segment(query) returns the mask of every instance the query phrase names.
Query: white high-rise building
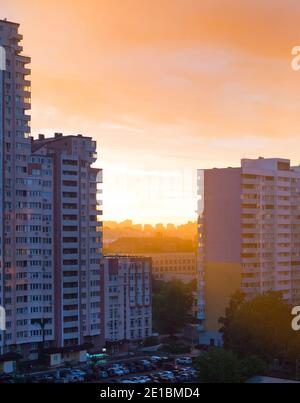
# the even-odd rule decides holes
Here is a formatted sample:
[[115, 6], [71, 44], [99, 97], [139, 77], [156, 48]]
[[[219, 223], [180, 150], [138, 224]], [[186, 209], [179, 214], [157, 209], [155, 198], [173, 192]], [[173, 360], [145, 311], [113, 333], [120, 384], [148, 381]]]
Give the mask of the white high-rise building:
[[102, 211], [98, 185], [102, 180], [102, 171], [91, 166], [97, 158], [95, 141], [88, 137], [57, 134], [52, 138], [46, 138], [42, 135], [35, 141], [30, 135], [30, 115], [26, 113], [30, 106], [30, 83], [28, 79], [30, 58], [23, 56], [20, 44], [22, 37], [18, 32], [19, 25], [5, 20], [0, 20], [0, 36], [1, 56], [5, 55], [5, 70], [0, 69], [0, 304], [6, 310], [6, 330], [0, 332], [0, 355], [13, 352], [20, 353], [24, 359], [36, 359], [41, 345], [47, 349], [74, 350], [91, 346], [101, 349], [104, 338], [104, 324], [101, 318], [101, 286], [100, 259], [102, 255]]
[[[278, 158], [243, 159], [239, 168], [198, 170], [199, 216], [199, 247], [198, 252], [199, 284], [199, 296], [198, 307], [199, 317], [203, 322], [206, 330], [218, 331], [218, 318], [223, 315], [230, 296], [236, 289], [241, 289], [249, 297], [268, 291], [278, 291], [290, 304], [298, 304], [300, 300], [300, 167], [290, 167], [290, 160]], [[210, 343], [214, 342], [210, 332]]]
[[[2, 65], [5, 69], [0, 69], [0, 305], [4, 306], [6, 311], [6, 332], [0, 332], [0, 354], [12, 346], [23, 342], [25, 333], [29, 334], [35, 330], [35, 325], [31, 325], [30, 317], [23, 316], [23, 312], [28, 311], [27, 301], [32, 300], [37, 293], [34, 289], [35, 279], [29, 279], [25, 282], [23, 276], [24, 269], [22, 267], [24, 259], [28, 259], [27, 254], [31, 250], [34, 255], [36, 246], [27, 247], [30, 237], [34, 237], [34, 233], [28, 234], [26, 225], [28, 224], [27, 217], [35, 208], [31, 209], [25, 200], [26, 192], [30, 190], [27, 184], [29, 180], [27, 170], [29, 157], [31, 152], [30, 125], [30, 115], [26, 113], [31, 107], [31, 83], [28, 78], [30, 70], [27, 66], [31, 59], [23, 55], [20, 43], [22, 36], [18, 31], [19, 25], [5, 20], [0, 20], [0, 35], [1, 57], [6, 59]], [[30, 203], [40, 203], [31, 198]]]
[[[66, 347], [79, 346], [90, 343], [100, 348], [104, 337], [100, 327], [104, 326], [101, 317], [101, 283], [100, 260], [102, 253], [102, 206], [99, 198], [101, 190], [99, 187], [102, 182], [102, 170], [90, 166], [97, 160], [96, 143], [91, 138], [80, 135], [72, 136], [64, 136], [60, 133], [56, 133], [54, 137], [46, 138], [41, 134], [38, 139], [33, 141], [32, 148], [34, 160], [51, 157], [52, 192], [49, 196], [53, 202], [51, 221], [53, 229], [52, 248], [54, 301], [53, 299], [54, 321], [54, 346], [59, 347]], [[35, 170], [41, 169], [40, 165], [36, 162]]]

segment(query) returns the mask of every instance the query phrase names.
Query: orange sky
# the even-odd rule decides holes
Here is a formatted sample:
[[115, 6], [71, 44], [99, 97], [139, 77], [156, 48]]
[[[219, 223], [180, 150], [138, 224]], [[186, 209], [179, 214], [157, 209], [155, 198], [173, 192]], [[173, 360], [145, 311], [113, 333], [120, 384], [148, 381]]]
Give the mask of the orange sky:
[[25, 52], [32, 56], [32, 69], [33, 133], [60, 131], [67, 133], [82, 133], [98, 139], [99, 164], [105, 168], [104, 202], [105, 219], [133, 218], [136, 222], [182, 222], [188, 219], [195, 219], [195, 168], [237, 165], [241, 157], [276, 156], [291, 158], [294, 163], [300, 163], [300, 72], [293, 72], [290, 66], [292, 46], [300, 45], [300, 2], [295, 0], [217, 0], [54, 0], [50, 1], [30, 0], [1, 0], [1, 18], [7, 18], [21, 23]]

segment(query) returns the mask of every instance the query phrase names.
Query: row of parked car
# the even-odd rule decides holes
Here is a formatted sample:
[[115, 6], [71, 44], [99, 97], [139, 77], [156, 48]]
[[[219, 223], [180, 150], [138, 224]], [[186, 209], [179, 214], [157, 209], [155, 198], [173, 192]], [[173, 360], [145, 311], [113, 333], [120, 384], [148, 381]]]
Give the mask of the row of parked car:
[[114, 363], [108, 366], [100, 363], [98, 364], [96, 363], [93, 367], [89, 369], [87, 375], [86, 380], [89, 381], [105, 380], [108, 378], [125, 376], [131, 374], [143, 373], [148, 372], [155, 371], [159, 369], [170, 370], [178, 370], [180, 365], [191, 365], [193, 360], [189, 357], [182, 357], [177, 359], [174, 364], [174, 359], [169, 357], [153, 356], [148, 359], [142, 359], [135, 361], [131, 361], [120, 363]]
[[[153, 356], [148, 359], [142, 359], [135, 361], [131, 361], [120, 363], [113, 363], [109, 365], [104, 365], [101, 363], [93, 363], [93, 365], [88, 365], [82, 369], [68, 369], [66, 368], [42, 374], [34, 375], [24, 378], [23, 382], [38, 383], [69, 383], [92, 382], [96, 382], [114, 379], [118, 382], [117, 378], [123, 377], [128, 375], [149, 372], [150, 376], [135, 376], [134, 378], [126, 379], [136, 383], [155, 382], [167, 382], [171, 379], [171, 381], [189, 381], [192, 376], [192, 371], [187, 371], [187, 368], [181, 368], [181, 366], [188, 366], [192, 364], [192, 359], [189, 357], [180, 357], [175, 360], [169, 357]], [[153, 372], [161, 370], [159, 374]], [[10, 381], [7, 377], [4, 382]]]
[[23, 374], [23, 375], [14, 376], [10, 375], [0, 376], [0, 383], [71, 383], [84, 382], [86, 379], [86, 372], [80, 369], [70, 369], [64, 368], [66, 369], [60, 369], [55, 372], [42, 373], [33, 375], [27, 375]]
[[163, 366], [168, 364], [169, 358], [167, 357], [162, 357], [153, 356], [149, 360], [143, 359], [140, 360], [121, 363], [114, 363], [108, 366], [105, 366], [101, 364], [97, 364], [89, 369], [87, 377], [89, 381], [104, 380], [108, 378], [115, 377], [120, 377], [125, 375], [146, 372], [154, 371]]
[[55, 372], [56, 373], [51, 373], [36, 375], [27, 380], [27, 382], [34, 383], [77, 383], [84, 382], [86, 379], [86, 372], [80, 369], [70, 369], [64, 368], [66, 369], [60, 369]]
[[[126, 383], [160, 383], [183, 382], [187, 382], [195, 380], [197, 377], [197, 373], [195, 369], [191, 367], [192, 363], [191, 357], [181, 357], [175, 360], [166, 357], [152, 356], [149, 360], [144, 359], [137, 362], [133, 362], [122, 364], [115, 363], [109, 370], [108, 373], [113, 373], [117, 377], [123, 376], [129, 373], [144, 372], [150, 372], [149, 374], [120, 379], [112, 379], [111, 382]], [[150, 371], [157, 371], [159, 369], [163, 370], [155, 373]]]
[[119, 383], [174, 383], [178, 382], [182, 383], [187, 382], [192, 382], [198, 379], [198, 374], [196, 370], [191, 367], [186, 368], [179, 368], [178, 370], [168, 371], [163, 371], [154, 373], [150, 373], [149, 375], [131, 377], [127, 379], [121, 379]]

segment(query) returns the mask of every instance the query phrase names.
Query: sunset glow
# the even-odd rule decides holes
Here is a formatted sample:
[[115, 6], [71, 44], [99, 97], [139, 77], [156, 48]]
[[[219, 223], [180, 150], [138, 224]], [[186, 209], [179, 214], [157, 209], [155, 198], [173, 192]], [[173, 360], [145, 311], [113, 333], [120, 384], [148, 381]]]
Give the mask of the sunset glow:
[[300, 44], [299, 21], [300, 3], [295, 1], [243, 1], [242, 7], [238, 1], [156, 0], [98, 0], [74, 1], [1, 0], [1, 17], [20, 22], [24, 38], [24, 51], [32, 56], [32, 134], [58, 132], [83, 134], [97, 139], [101, 165], [104, 169], [104, 219], [120, 220], [134, 217], [135, 222], [182, 222], [196, 219], [196, 168], [213, 168], [217, 160], [219, 166], [237, 166], [241, 157], [276, 156], [292, 159], [292, 163], [299, 163], [300, 101], [300, 73], [291, 69], [291, 49]]

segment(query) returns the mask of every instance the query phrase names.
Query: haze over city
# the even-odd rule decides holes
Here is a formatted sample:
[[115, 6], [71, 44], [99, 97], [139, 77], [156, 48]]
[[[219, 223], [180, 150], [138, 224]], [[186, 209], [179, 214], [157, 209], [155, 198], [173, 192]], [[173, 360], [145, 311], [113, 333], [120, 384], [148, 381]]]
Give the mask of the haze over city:
[[140, 0], [101, 0], [73, 1], [1, 0], [1, 17], [20, 22], [24, 36], [24, 49], [32, 56], [33, 134], [60, 132], [67, 134], [80, 132], [97, 140], [101, 165], [104, 169], [104, 220], [123, 220], [129, 218], [142, 223], [170, 222], [181, 223], [196, 219], [196, 169], [217, 166], [238, 166], [241, 157], [276, 156], [291, 158], [293, 163], [298, 163], [298, 146], [300, 97], [298, 89], [300, 74], [290, 68], [291, 50], [299, 37], [297, 16], [300, 6], [296, 1], [244, 1], [242, 6], [235, 1], [212, 1], [208, 2], [167, 0], [156, 2]]
[[[44, 384], [78, 384], [89, 383], [90, 397], [85, 390], [84, 399], [121, 398], [130, 401], [135, 397], [189, 398], [205, 396], [204, 384], [243, 383], [300, 383], [300, 185], [299, 122], [300, 38], [297, 21], [300, 14], [300, 4], [294, 0], [210, 0], [72, 0], [2, 0], [0, 20], [0, 384]], [[58, 397], [52, 386], [46, 397]]]

